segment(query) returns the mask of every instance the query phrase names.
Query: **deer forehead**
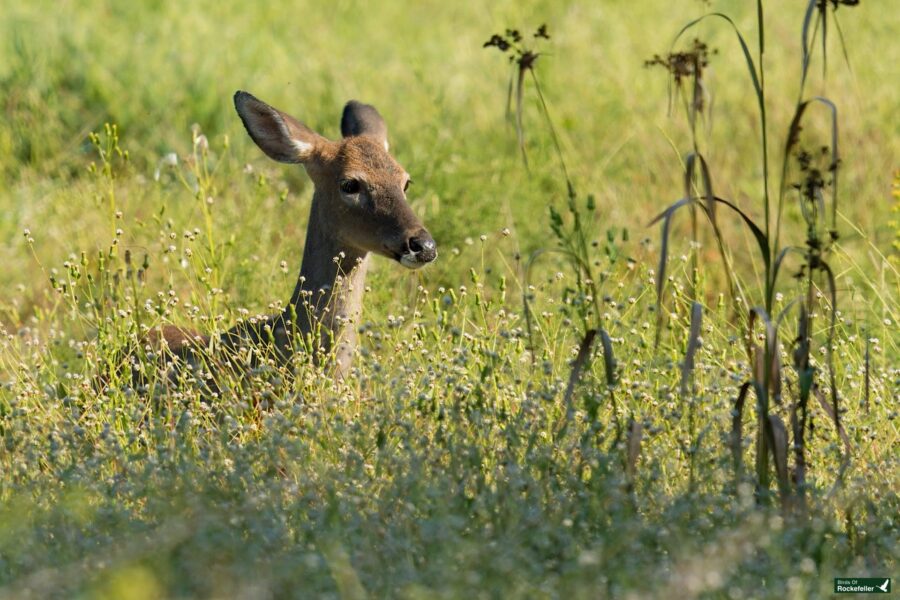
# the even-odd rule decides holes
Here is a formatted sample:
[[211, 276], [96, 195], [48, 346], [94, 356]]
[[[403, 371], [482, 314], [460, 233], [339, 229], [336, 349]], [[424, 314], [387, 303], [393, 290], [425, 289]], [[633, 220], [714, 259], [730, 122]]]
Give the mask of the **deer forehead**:
[[362, 178], [373, 188], [390, 187], [402, 185], [406, 177], [406, 172], [378, 141], [365, 136], [355, 136], [342, 140], [336, 156], [335, 165], [341, 174]]

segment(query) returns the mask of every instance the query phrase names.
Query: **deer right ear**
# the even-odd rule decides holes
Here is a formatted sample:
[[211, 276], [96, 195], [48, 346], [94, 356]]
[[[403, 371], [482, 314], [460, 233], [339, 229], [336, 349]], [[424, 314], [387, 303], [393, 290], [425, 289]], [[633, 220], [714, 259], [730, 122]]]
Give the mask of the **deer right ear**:
[[238, 90], [234, 96], [234, 105], [249, 135], [264, 153], [276, 161], [288, 163], [302, 163], [312, 157], [316, 148], [324, 139], [306, 126], [290, 116], [276, 109], [246, 92]]
[[384, 146], [385, 150], [389, 149], [387, 138], [387, 127], [381, 115], [374, 106], [362, 103], [351, 99], [344, 107], [341, 122], [341, 132], [344, 137], [365, 135], [373, 138]]

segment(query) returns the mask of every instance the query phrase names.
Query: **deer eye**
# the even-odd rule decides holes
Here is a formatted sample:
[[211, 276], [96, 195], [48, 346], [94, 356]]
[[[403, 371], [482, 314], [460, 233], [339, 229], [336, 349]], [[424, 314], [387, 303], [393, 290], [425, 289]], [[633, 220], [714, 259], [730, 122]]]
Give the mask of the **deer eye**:
[[342, 193], [349, 195], [354, 195], [360, 193], [360, 182], [355, 179], [345, 179], [340, 182], [340, 189]]
[[407, 192], [412, 181], [413, 180], [409, 179], [405, 182], [403, 189], [404, 193]]

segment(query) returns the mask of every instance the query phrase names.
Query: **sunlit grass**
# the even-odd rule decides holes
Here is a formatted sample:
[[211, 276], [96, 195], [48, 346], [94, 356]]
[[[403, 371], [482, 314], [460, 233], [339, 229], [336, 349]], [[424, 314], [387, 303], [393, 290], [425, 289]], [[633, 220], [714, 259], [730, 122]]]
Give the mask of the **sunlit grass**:
[[[388, 4], [377, 11], [348, 2], [297, 7], [202, 2], [180, 5], [97, 3], [93, 5], [18, 3], [0, 14], [0, 76], [7, 119], [0, 121], [1, 229], [0, 316], [0, 597], [360, 597], [623, 597], [812, 597], [830, 594], [833, 576], [888, 576], [897, 569], [897, 431], [899, 282], [887, 202], [898, 153], [893, 91], [885, 84], [900, 47], [891, 42], [898, 17], [864, 4], [841, 22], [851, 46], [852, 73], [833, 50], [827, 82], [814, 67], [809, 85], [842, 105], [842, 236], [831, 257], [840, 292], [833, 361], [852, 458], [842, 485], [836, 485], [842, 448], [826, 410], [811, 404], [814, 433], [808, 441], [808, 512], [799, 518], [756, 496], [752, 478], [735, 475], [730, 439], [735, 395], [752, 372], [746, 353], [746, 313], [733, 311], [712, 241], [698, 247], [686, 242], [688, 227], [674, 229], [662, 302], [666, 317], [656, 346], [659, 240], [646, 225], [682, 185], [675, 150], [688, 133], [679, 120], [667, 118], [664, 80], [642, 67], [703, 4], [631, 3]], [[388, 120], [392, 149], [416, 182], [410, 199], [441, 247], [438, 263], [412, 274], [374, 259], [355, 364], [347, 380], [335, 383], [301, 357], [292, 365], [261, 364], [251, 375], [233, 374], [219, 399], [187, 380], [174, 385], [147, 360], [147, 380], [135, 385], [122, 350], [139, 346], [146, 329], [168, 322], [214, 333], [283, 305], [295, 283], [312, 189], [303, 172], [269, 162], [248, 142], [229, 101], [238, 88], [252, 90], [336, 138], [340, 105], [351, 96], [375, 103]], [[531, 177], [521, 167], [514, 127], [504, 125], [507, 65], [480, 47], [493, 31], [547, 22], [554, 41], [537, 66], [579, 197], [587, 260], [597, 278], [595, 325], [607, 332], [612, 351], [607, 362], [598, 339], [566, 407], [564, 398], [581, 340], [585, 298], [565, 260], [548, 251], [525, 270], [533, 250], [555, 248], [547, 204], [569, 217], [552, 141], [526, 88], [524, 119]], [[707, 140], [721, 192], [758, 217], [758, 139], [743, 64], [725, 50], [732, 41], [709, 30], [703, 36], [717, 47], [714, 125]], [[769, 17], [767, 85], [796, 92], [799, 9]], [[739, 248], [755, 243], [741, 229], [724, 225], [741, 285], [758, 291], [762, 277]], [[713, 3], [751, 31], [755, 12], [738, 2]], [[755, 410], [748, 401], [741, 456], [752, 466]], [[770, 115], [773, 131], [786, 128], [790, 109], [776, 105]], [[690, 334], [694, 301], [703, 305], [699, 338]], [[681, 365], [690, 346], [695, 362], [686, 386]], [[802, 234], [801, 215], [788, 212], [786, 227]], [[777, 350], [787, 371], [793, 351], [786, 343]], [[693, 264], [700, 263], [700, 299], [694, 295]], [[773, 309], [785, 309], [790, 297], [776, 294]], [[98, 375], [112, 377], [101, 392]]]

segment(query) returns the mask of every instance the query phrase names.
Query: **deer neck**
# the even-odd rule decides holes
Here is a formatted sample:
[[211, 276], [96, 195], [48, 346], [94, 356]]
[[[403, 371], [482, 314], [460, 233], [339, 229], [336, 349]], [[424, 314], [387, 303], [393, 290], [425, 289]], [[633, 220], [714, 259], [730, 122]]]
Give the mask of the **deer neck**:
[[336, 343], [335, 349], [338, 372], [342, 374], [350, 365], [356, 340], [356, 330], [360, 316], [368, 262], [368, 254], [343, 243], [332, 234], [321, 213], [322, 202], [328, 201], [315, 194], [313, 198], [300, 273], [290, 303], [300, 329], [303, 333], [318, 332], [317, 344], [329, 351]]

